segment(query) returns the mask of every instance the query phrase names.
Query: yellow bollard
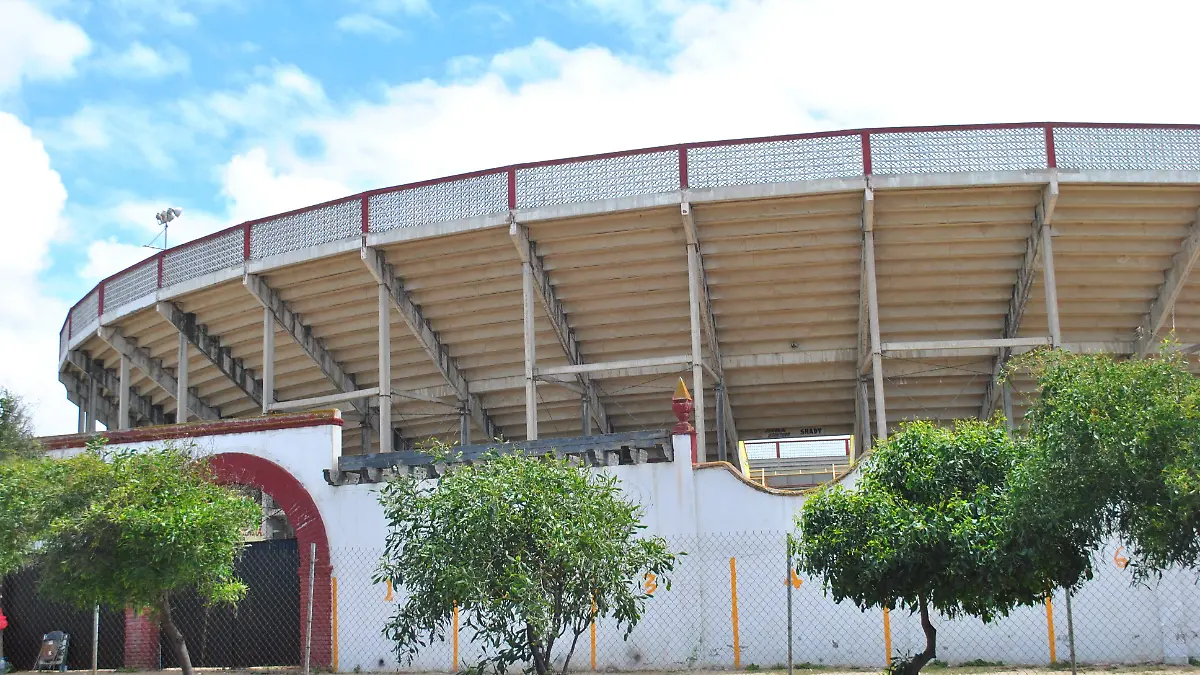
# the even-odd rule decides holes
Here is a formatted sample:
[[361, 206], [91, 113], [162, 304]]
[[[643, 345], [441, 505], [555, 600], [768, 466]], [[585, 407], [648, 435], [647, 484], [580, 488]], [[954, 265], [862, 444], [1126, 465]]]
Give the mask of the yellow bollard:
[[451, 672], [458, 672], [459, 662], [459, 612], [457, 602], [453, 606], [453, 662]]
[[1051, 597], [1048, 595], [1045, 602], [1048, 630], [1049, 651], [1050, 661], [1051, 665], [1057, 663], [1056, 654], [1056, 644], [1055, 629]]
[[331, 586], [332, 632], [332, 668], [335, 673], [338, 671], [339, 658], [338, 607], [338, 592], [337, 577], [331, 579], [332, 588]]
[[892, 661], [892, 641], [890, 627], [890, 616], [888, 608], [884, 607], [883, 612], [883, 625], [885, 644], [886, 655], [885, 662], [887, 666], [890, 666]]
[[730, 564], [731, 596], [731, 612], [733, 640], [734, 669], [740, 669], [740, 648], [739, 625], [738, 604], [736, 558], [730, 557]]

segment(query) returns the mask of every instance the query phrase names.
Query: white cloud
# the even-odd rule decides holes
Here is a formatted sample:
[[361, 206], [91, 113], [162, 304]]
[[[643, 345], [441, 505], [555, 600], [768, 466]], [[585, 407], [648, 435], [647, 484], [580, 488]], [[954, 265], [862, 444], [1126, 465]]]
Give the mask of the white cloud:
[[279, 129], [280, 122], [292, 114], [300, 113], [309, 114], [323, 110], [326, 103], [326, 96], [320, 82], [304, 73], [296, 66], [279, 66], [274, 68], [261, 70], [256, 73], [257, 79], [241, 90], [216, 92], [194, 103], [184, 103], [194, 106], [197, 114], [207, 117], [214, 114], [228, 125], [263, 131]]
[[141, 246], [120, 242], [113, 237], [105, 240], [95, 241], [90, 244], [87, 251], [87, 260], [79, 274], [81, 279], [93, 284], [117, 272], [133, 265], [149, 257], [152, 251]]
[[[450, 62], [450, 81], [416, 81], [388, 87], [382, 99], [329, 107], [294, 119], [286, 132], [318, 136], [325, 150], [318, 159], [299, 157], [283, 143], [263, 144], [266, 161], [281, 181], [293, 176], [359, 186], [377, 186], [502, 164], [684, 141], [789, 133], [866, 125], [969, 123], [1050, 119], [1165, 121], [1193, 121], [1200, 93], [1178, 85], [1190, 60], [1188, 27], [1200, 19], [1200, 5], [1182, 3], [1137, 13], [1114, 12], [1120, 4], [1014, 1], [998, 13], [993, 7], [941, 0], [924, 4], [918, 11], [906, 3], [773, 0], [731, 0], [726, 8], [700, 2], [661, 2], [653, 8], [676, 12], [668, 25], [674, 52], [658, 66], [596, 46], [566, 49], [544, 39], [491, 57], [484, 65], [463, 56]], [[1087, 61], [1065, 61], [1059, 55], [1087, 53]], [[1096, 50], [1095, 44], [1120, 44], [1122, 49]], [[1028, 17], [1037, 14], [1039, 30], [1030, 31]], [[1046, 51], [1046, 36], [1053, 36], [1053, 53]]]
[[386, 15], [405, 14], [409, 15], [432, 14], [432, 9], [429, 4], [428, 0], [355, 0], [355, 4], [359, 5], [366, 11]]
[[75, 62], [89, 52], [91, 46], [87, 34], [76, 24], [52, 17], [27, 0], [1, 0], [0, 5], [0, 94], [17, 89], [23, 80], [59, 79], [75, 75]]
[[49, 244], [64, 227], [62, 215], [67, 193], [43, 146], [26, 126], [13, 115], [0, 112], [0, 203], [5, 204], [5, 217], [0, 220], [0, 249], [9, 252], [0, 268], [0, 288], [4, 288], [4, 302], [0, 304], [0, 355], [0, 386], [9, 388], [24, 397], [30, 408], [38, 434], [73, 432], [75, 425], [75, 414], [54, 374], [57, 369], [58, 331], [69, 307], [64, 303], [42, 293], [37, 277], [48, 266]]
[[297, 174], [281, 175], [268, 165], [267, 154], [262, 148], [255, 148], [244, 154], [234, 157], [225, 168], [223, 174], [224, 193], [229, 201], [230, 222], [242, 222], [345, 196], [354, 192], [347, 185], [335, 180]]
[[341, 17], [336, 23], [336, 27], [341, 31], [354, 34], [373, 36], [386, 40], [394, 39], [402, 36], [403, 32], [398, 28], [390, 23], [372, 15], [363, 13], [357, 13]]
[[169, 45], [161, 50], [156, 50], [139, 42], [134, 42], [125, 51], [111, 54], [99, 60], [98, 65], [102, 70], [116, 77], [139, 79], [153, 79], [188, 71], [190, 67], [188, 56], [178, 48]]
[[238, 9], [241, 4], [238, 0], [108, 0], [109, 5], [122, 16], [122, 27], [131, 32], [147, 32], [157, 33], [165, 27], [174, 28], [191, 28], [199, 23], [197, 13], [211, 11], [220, 7]]
[[700, 5], [720, 5], [725, 4], [724, 0], [568, 0], [568, 4], [578, 9], [586, 9], [594, 12], [604, 19], [623, 24], [634, 29], [649, 29], [653, 24], [666, 21]]
[[51, 150], [64, 153], [89, 153], [113, 164], [145, 164], [160, 170], [171, 169], [181, 161], [192, 163], [225, 160], [216, 156], [225, 149], [212, 143], [210, 139], [226, 139], [236, 131], [245, 131], [260, 140], [288, 129], [285, 120], [311, 116], [328, 110], [328, 102], [320, 83], [292, 65], [256, 70], [251, 81], [239, 90], [213, 92], [203, 96], [172, 99], [154, 107], [105, 102], [86, 104], [68, 117], [47, 122], [40, 130]]

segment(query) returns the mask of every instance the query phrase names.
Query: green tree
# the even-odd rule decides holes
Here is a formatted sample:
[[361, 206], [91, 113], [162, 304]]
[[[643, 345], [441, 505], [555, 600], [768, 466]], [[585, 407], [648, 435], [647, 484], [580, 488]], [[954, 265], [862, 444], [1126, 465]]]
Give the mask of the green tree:
[[211, 602], [235, 602], [244, 595], [246, 587], [234, 574], [233, 564], [244, 547], [244, 532], [259, 522], [260, 507], [230, 488], [215, 484], [205, 461], [183, 448], [167, 447], [135, 452], [120, 450], [107, 451], [95, 444], [86, 453], [57, 463], [50, 476], [73, 475], [73, 488], [88, 496], [84, 504], [72, 504], [50, 491], [44, 503], [52, 506], [53, 514], [38, 537], [42, 543], [34, 557], [41, 570], [42, 591], [85, 608], [100, 604], [154, 610], [185, 675], [193, 673], [187, 646], [172, 617], [170, 603], [172, 593], [193, 588]]
[[800, 536], [795, 539], [798, 565], [812, 576], [820, 576], [836, 601], [850, 600], [862, 608], [903, 608], [918, 614], [927, 641], [922, 653], [893, 661], [893, 672], [913, 675], [936, 656], [937, 632], [929, 616], [934, 610], [947, 617], [969, 614], [988, 622], [1018, 606], [1043, 601], [1055, 579], [1078, 574], [1080, 554], [1058, 551], [1061, 540], [1030, 541], [1023, 533], [1020, 514], [1013, 511], [1011, 481], [1019, 474], [1026, 448], [1010, 436], [1002, 419], [987, 421], [964, 420], [947, 429], [924, 421], [908, 423], [878, 446], [865, 465], [854, 490], [830, 485], [806, 501], [798, 518]]
[[20, 457], [26, 458], [34, 456], [38, 453], [38, 444], [34, 438], [33, 427], [24, 403], [19, 396], [7, 389], [0, 387], [0, 462]]
[[1028, 489], [1021, 491], [1022, 512], [1037, 513], [1071, 531], [1080, 544], [1092, 551], [1115, 534], [1130, 548], [1130, 567], [1141, 580], [1172, 565], [1195, 566], [1200, 562], [1200, 380], [1188, 372], [1185, 358], [1168, 343], [1160, 355], [1144, 359], [1117, 360], [1108, 355], [1073, 354], [1059, 350], [1039, 350], [1019, 358], [1012, 368], [1032, 374], [1038, 387], [1026, 417], [1027, 434], [1033, 451], [1028, 468]]
[[512, 664], [527, 664], [529, 671], [547, 675], [554, 667], [556, 646], [569, 642], [561, 670], [566, 674], [577, 642], [595, 617], [612, 617], [630, 633], [642, 615], [649, 594], [639, 582], [649, 572], [668, 590], [676, 558], [662, 538], [640, 537], [642, 509], [624, 500], [615, 476], [572, 465], [568, 460], [508, 455], [477, 464], [457, 466], [434, 484], [409, 477], [396, 478], [382, 489], [380, 498], [390, 530], [375, 582], [390, 581], [408, 597], [386, 625], [385, 635], [396, 642], [397, 655], [410, 660], [420, 647], [444, 638], [455, 606], [487, 647], [479, 667], [491, 666], [502, 672]]
[[0, 529], [0, 577], [36, 561], [32, 558], [37, 544], [45, 538], [50, 522], [62, 514], [85, 509], [92, 499], [97, 477], [108, 470], [96, 453], [86, 453], [68, 461], [56, 460], [46, 456], [14, 457], [0, 463], [0, 522], [6, 526]]

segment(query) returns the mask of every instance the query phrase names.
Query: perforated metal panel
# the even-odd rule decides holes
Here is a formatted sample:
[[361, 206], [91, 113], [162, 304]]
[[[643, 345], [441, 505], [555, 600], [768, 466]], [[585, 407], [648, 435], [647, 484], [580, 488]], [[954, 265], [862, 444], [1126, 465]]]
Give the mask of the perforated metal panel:
[[77, 335], [98, 319], [99, 301], [99, 296], [98, 289], [93, 289], [75, 309], [71, 313], [73, 336]]
[[238, 228], [214, 237], [166, 253], [163, 262], [163, 287], [186, 281], [216, 271], [239, 266], [243, 263], [244, 236], [243, 230]]
[[279, 254], [302, 249], [334, 241], [361, 236], [361, 200], [356, 198], [320, 208], [269, 220], [253, 225], [251, 231], [251, 258], [256, 260]]
[[120, 275], [105, 283], [105, 311], [115, 310], [125, 304], [143, 297], [154, 294], [157, 289], [157, 259], [153, 258], [141, 264], [127, 270]]
[[873, 173], [877, 175], [915, 173], [1022, 170], [1047, 168], [1044, 128], [1019, 128], [1015, 129], [978, 129], [870, 134], [871, 157]]
[[636, 195], [670, 192], [680, 189], [678, 153], [673, 150], [521, 169], [517, 171], [517, 207], [524, 208], [592, 201]]
[[844, 457], [847, 453], [850, 436], [842, 436], [830, 437], [825, 437], [781, 439], [775, 440], [749, 441], [745, 442], [746, 454], [749, 459], [798, 458], [803, 457]]
[[1058, 167], [1072, 169], [1130, 170], [1200, 170], [1200, 131], [1195, 130], [1061, 127], [1054, 129], [1055, 148]]
[[688, 180], [690, 188], [705, 188], [857, 176], [863, 174], [861, 136], [853, 135], [704, 147], [688, 149]]
[[437, 222], [442, 222], [507, 211], [507, 171], [493, 174], [412, 188], [374, 195], [369, 200], [369, 228], [371, 232], [376, 232]]

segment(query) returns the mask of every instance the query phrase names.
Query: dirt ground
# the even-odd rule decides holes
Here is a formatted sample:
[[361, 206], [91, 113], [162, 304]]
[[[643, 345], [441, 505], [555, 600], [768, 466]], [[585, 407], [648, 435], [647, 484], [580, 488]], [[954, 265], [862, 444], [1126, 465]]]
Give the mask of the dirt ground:
[[[934, 666], [924, 668], [922, 673], [926, 675], [1063, 675], [1070, 672], [1069, 665], [1055, 668], [1028, 666], [971, 666], [946, 667]], [[1200, 667], [1186, 666], [1167, 666], [1155, 664], [1144, 665], [1080, 666], [1077, 671], [1090, 674], [1109, 673], [1116, 675], [1200, 675]], [[299, 670], [290, 668], [237, 670], [206, 668], [197, 668], [196, 672], [208, 675], [298, 675]], [[810, 664], [798, 664], [792, 669], [796, 675], [861, 675], [878, 671], [867, 669], [851, 669], [816, 667], [802, 667]], [[705, 675], [786, 675], [786, 670], [750, 667], [739, 671], [698, 669], [693, 671]], [[179, 669], [170, 669], [163, 671], [125, 671], [101, 670], [100, 673], [118, 673], [122, 675], [161, 675], [165, 673], [180, 673]], [[663, 671], [640, 670], [636, 671], [602, 671], [608, 673], [626, 672], [630, 675], [679, 675], [688, 671]], [[406, 675], [447, 675], [443, 672], [428, 672], [402, 671]], [[572, 673], [583, 675], [590, 671], [572, 669]], [[363, 675], [375, 675], [367, 671], [362, 671]], [[91, 671], [71, 671], [81, 673]], [[512, 671], [513, 675], [518, 675], [517, 671]], [[385, 671], [390, 674], [397, 671]]]

